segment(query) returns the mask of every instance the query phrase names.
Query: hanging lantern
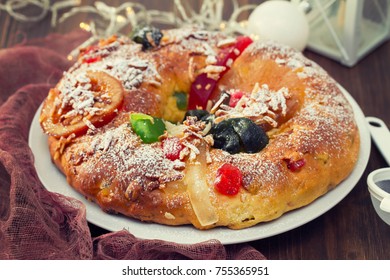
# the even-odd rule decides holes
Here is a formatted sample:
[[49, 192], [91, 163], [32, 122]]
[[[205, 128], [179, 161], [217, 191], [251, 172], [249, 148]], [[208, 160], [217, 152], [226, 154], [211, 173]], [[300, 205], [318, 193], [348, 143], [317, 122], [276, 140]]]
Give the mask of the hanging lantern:
[[368, 1], [360, 0], [307, 0], [311, 7], [310, 11], [307, 15], [310, 27], [310, 34], [307, 47], [312, 50], [326, 56], [336, 60], [347, 66], [353, 66], [362, 58], [390, 37], [390, 0], [372, 0]]

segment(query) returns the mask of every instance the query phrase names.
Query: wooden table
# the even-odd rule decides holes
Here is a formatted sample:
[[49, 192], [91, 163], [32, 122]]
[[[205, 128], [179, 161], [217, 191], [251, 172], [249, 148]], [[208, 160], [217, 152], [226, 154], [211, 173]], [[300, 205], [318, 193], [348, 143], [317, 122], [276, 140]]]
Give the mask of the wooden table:
[[[319, 217], [297, 228], [275, 236], [248, 243], [264, 254], [268, 259], [390, 259], [390, 226], [386, 225], [376, 214], [372, 205], [366, 183], [366, 178], [371, 171], [388, 166], [377, 149], [373, 144], [366, 170], [357, 184], [349, 194], [337, 205]], [[390, 99], [390, 42], [386, 42], [372, 52], [352, 68], [348, 68], [334, 61], [310, 51], [304, 51], [305, 55], [319, 64], [326, 70], [350, 93], [360, 106], [366, 116], [375, 116], [380, 118], [390, 125], [390, 113], [389, 109]], [[64, 33], [77, 28], [82, 19], [82, 15], [55, 27], [50, 27], [50, 14], [37, 23], [20, 23], [3, 11], [0, 11], [0, 43], [2, 48], [12, 46], [25, 39], [42, 37], [51, 32], [57, 32]], [[141, 2], [149, 8], [159, 8], [166, 4], [166, 1], [150, 0]], [[91, 224], [91, 233], [96, 236], [106, 231]], [[231, 6], [226, 3], [225, 12], [228, 13]], [[115, 5], [118, 1], [111, 1], [110, 5]], [[168, 5], [160, 9], [168, 9], [172, 8]], [[239, 1], [244, 3], [257, 1]], [[92, 1], [83, 1], [84, 4]], [[199, 2], [194, 1], [195, 5]]]

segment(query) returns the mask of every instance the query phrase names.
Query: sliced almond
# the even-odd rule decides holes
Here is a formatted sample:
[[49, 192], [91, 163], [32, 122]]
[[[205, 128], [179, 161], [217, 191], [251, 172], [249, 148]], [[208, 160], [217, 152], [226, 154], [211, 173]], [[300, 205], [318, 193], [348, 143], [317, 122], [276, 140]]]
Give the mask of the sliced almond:
[[95, 110], [93, 114], [88, 114], [72, 113], [73, 108], [69, 106], [66, 108], [61, 108], [61, 102], [57, 102], [62, 98], [60, 90], [52, 89], [44, 102], [40, 118], [40, 123], [45, 133], [59, 138], [60, 136], [66, 137], [73, 133], [79, 135], [86, 132], [88, 128], [85, 120], [89, 120], [88, 124], [92, 124], [94, 126], [100, 126], [112, 120], [115, 116], [119, 107], [122, 103], [124, 96], [124, 90], [120, 81], [106, 73], [101, 71], [87, 71], [87, 76], [91, 81], [91, 86], [95, 101], [91, 108]]

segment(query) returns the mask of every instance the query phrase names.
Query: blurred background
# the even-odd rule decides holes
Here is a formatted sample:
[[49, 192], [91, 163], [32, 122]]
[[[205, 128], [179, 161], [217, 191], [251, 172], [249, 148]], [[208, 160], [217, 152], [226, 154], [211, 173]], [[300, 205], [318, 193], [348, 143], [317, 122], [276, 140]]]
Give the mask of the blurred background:
[[0, 43], [2, 48], [11, 46], [32, 38], [53, 32], [65, 33], [78, 28], [82, 28], [100, 36], [107, 36], [115, 32], [129, 34], [135, 25], [150, 24], [163, 28], [182, 26], [186, 24], [200, 24], [209, 29], [219, 29], [228, 32], [246, 33], [262, 40], [277, 40], [290, 45], [300, 50], [307, 48], [348, 66], [353, 66], [363, 57], [389, 38], [390, 22], [390, 0], [296, 0], [285, 1], [237, 0], [199, 0], [195, 1], [181, 0], [106, 1], [74, 0], [2, 0], [0, 6], [0, 22], [1, 32]]
[[[320, 65], [341, 85], [346, 89], [359, 105], [366, 116], [377, 116], [390, 125], [389, 105], [390, 101], [389, 87], [390, 55], [389, 29], [390, 23], [390, 0], [294, 0], [288, 1], [230, 0], [153, 0], [131, 1], [53, 0], [0, 0], [0, 52], [5, 48], [24, 44], [27, 40], [44, 37], [53, 32], [63, 34], [77, 30], [86, 30], [93, 37], [107, 36], [114, 32], [129, 34], [135, 25], [152, 23], [159, 27], [181, 26], [190, 23], [199, 23], [210, 29], [218, 29], [233, 33], [239, 32], [248, 34], [260, 40], [265, 39], [280, 40], [303, 51], [304, 55]], [[330, 210], [312, 221], [295, 229], [249, 243], [270, 259], [389, 259], [390, 241], [390, 228], [378, 218], [372, 206], [367, 188], [366, 179], [370, 171], [388, 165], [373, 144], [366, 170], [359, 182], [347, 197]], [[105, 231], [91, 224], [91, 232], [95, 237]]]

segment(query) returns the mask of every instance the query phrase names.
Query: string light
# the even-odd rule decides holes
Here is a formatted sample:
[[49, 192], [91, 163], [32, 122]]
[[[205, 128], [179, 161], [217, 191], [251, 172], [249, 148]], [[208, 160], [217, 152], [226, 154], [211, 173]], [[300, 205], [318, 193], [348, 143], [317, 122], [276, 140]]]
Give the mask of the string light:
[[[255, 9], [257, 5], [246, 5], [240, 6], [237, 0], [231, 0], [233, 7], [233, 11], [229, 19], [223, 19], [224, 0], [203, 0], [198, 12], [196, 12], [186, 0], [173, 0], [173, 11], [148, 10], [145, 6], [140, 3], [134, 2], [125, 2], [117, 7], [110, 6], [104, 2], [96, 1], [93, 6], [81, 6], [81, 0], [68, 0], [58, 1], [53, 4], [48, 0], [6, 0], [5, 4], [0, 4], [0, 9], [5, 11], [16, 20], [24, 22], [35, 22], [43, 19], [49, 14], [51, 14], [51, 25], [54, 27], [72, 18], [77, 14], [84, 13], [96, 15], [90, 23], [80, 22], [80, 28], [91, 33], [91, 38], [78, 47], [82, 47], [92, 43], [102, 38], [115, 34], [127, 34], [138, 25], [149, 25], [160, 24], [169, 25], [176, 27], [190, 25], [197, 25], [205, 29], [212, 30], [220, 30], [228, 34], [238, 33], [250, 35], [246, 28], [246, 24], [238, 21], [239, 16], [244, 12]], [[27, 11], [29, 6], [33, 6], [40, 9], [40, 14], [33, 16], [23, 14], [22, 11]], [[73, 58], [77, 56], [76, 50], [68, 56]], [[59, 19], [57, 14], [66, 10]]]
[[[19, 21], [26, 22], [34, 22], [42, 20], [46, 15], [51, 14], [51, 22], [53, 27], [80, 13], [85, 13], [96, 14], [102, 19], [108, 21], [105, 29], [99, 30], [102, 34], [98, 34], [104, 36], [111, 35], [118, 32], [124, 27], [122, 23], [126, 23], [130, 29], [141, 23], [146, 24], [158, 23], [167, 24], [174, 26], [196, 24], [208, 29], [213, 30], [221, 28], [230, 33], [241, 31], [234, 29], [238, 26], [244, 27], [238, 23], [237, 19], [240, 14], [247, 10], [253, 10], [257, 5], [249, 5], [239, 6], [237, 0], [231, 0], [233, 4], [233, 11], [230, 18], [225, 22], [222, 17], [224, 4], [224, 0], [203, 0], [198, 12], [193, 9], [185, 0], [172, 0], [174, 5], [174, 10], [169, 12], [156, 10], [147, 10], [142, 4], [134, 2], [125, 2], [117, 7], [110, 6], [102, 1], [96, 1], [93, 6], [81, 6], [81, 0], [68, 0], [58, 1], [53, 4], [48, 0], [6, 0], [5, 4], [0, 4], [0, 10], [6, 11], [14, 18]], [[38, 15], [26, 15], [21, 12], [26, 11], [32, 6], [40, 10]], [[58, 13], [66, 9], [69, 10], [58, 19]]]
[[84, 22], [81, 22], [79, 25], [81, 29], [82, 29], [88, 32], [91, 30], [90, 25]]

